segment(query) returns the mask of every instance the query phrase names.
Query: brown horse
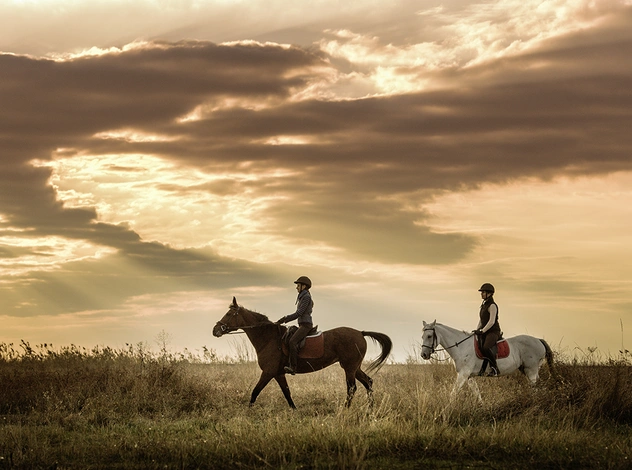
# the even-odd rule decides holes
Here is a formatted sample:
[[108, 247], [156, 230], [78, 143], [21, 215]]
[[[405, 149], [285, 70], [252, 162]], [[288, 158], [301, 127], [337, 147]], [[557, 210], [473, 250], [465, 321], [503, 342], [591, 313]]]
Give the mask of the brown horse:
[[[290, 407], [295, 408], [285, 374], [284, 368], [289, 358], [282, 352], [281, 341], [287, 328], [272, 322], [265, 315], [251, 311], [237, 304], [234, 296], [229, 310], [213, 329], [213, 335], [217, 337], [241, 329], [245, 332], [256, 351], [259, 366], [263, 372], [252, 392], [250, 402], [251, 407], [265, 386], [273, 379], [278, 383]], [[376, 369], [386, 360], [392, 349], [392, 340], [386, 335], [381, 333], [361, 331], [346, 327], [341, 327], [324, 331], [324, 356], [314, 359], [297, 359], [297, 373], [310, 373], [324, 368], [338, 362], [345, 371], [347, 390], [346, 407], [350, 405], [356, 390], [356, 379], [363, 383], [372, 404], [372, 379], [360, 368], [367, 349], [367, 344], [364, 336], [368, 336], [380, 344], [382, 349], [381, 355], [370, 364], [367, 370], [371, 371]]]

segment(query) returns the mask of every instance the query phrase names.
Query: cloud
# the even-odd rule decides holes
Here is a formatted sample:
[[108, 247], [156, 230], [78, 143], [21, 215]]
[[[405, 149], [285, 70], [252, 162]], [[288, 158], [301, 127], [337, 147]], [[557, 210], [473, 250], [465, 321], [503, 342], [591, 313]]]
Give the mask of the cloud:
[[[297, 70], [321, 62], [315, 56], [296, 49], [254, 44], [225, 46], [187, 42], [176, 44], [159, 44], [62, 61], [43, 60], [11, 55], [0, 55], [3, 106], [0, 115], [2, 124], [3, 170], [0, 177], [3, 225], [14, 234], [14, 240], [2, 250], [3, 256], [13, 258], [36, 254], [29, 240], [53, 236], [92, 244], [94, 252], [108, 246], [117, 253], [98, 260], [67, 262], [85, 256], [75, 252], [63, 265], [51, 263], [46, 270], [23, 264], [17, 275], [4, 284], [6, 313], [14, 311], [22, 315], [45, 311], [52, 314], [67, 311], [110, 308], [133, 293], [173, 289], [165, 276], [199, 288], [214, 273], [210, 280], [216, 285], [236, 271], [252, 271], [251, 278], [263, 280], [259, 274], [270, 270], [234, 260], [227, 260], [207, 249], [202, 251], [175, 249], [163, 243], [145, 241], [125, 223], [100, 222], [95, 207], [89, 204], [66, 205], [51, 182], [54, 172], [46, 163], [52, 158], [81, 158], [88, 150], [105, 150], [124, 153], [129, 151], [128, 141], [142, 141], [147, 139], [104, 139], [100, 133], [127, 128], [142, 128], [154, 134], [208, 98], [229, 95], [234, 97], [287, 96], [289, 88], [300, 85], [302, 78]], [[132, 274], [123, 274], [110, 263], [131, 267]]]
[[[19, 275], [10, 281], [34, 288], [28, 302], [7, 295], [6, 308], [34, 313], [46, 297], [55, 305], [51, 312], [113, 307], [135, 293], [171, 290], [166, 275], [198, 290], [204, 285], [261, 281], [271, 275], [266, 265], [233, 259], [240, 253], [252, 262], [275, 257], [286, 263], [312, 262], [336, 256], [340, 263], [365, 260], [383, 264], [434, 266], [457, 264], [481, 245], [480, 233], [438, 231], [424, 206], [446, 192], [470, 190], [489, 183], [500, 184], [529, 177], [546, 179], [630, 170], [630, 69], [630, 8], [616, 8], [617, 16], [591, 12], [587, 17], [565, 16], [539, 36], [533, 23], [513, 26], [522, 45], [496, 44], [502, 22], [496, 21], [487, 40], [472, 57], [464, 53], [464, 41], [456, 45], [398, 34], [387, 21], [341, 35], [324, 50], [241, 41], [223, 44], [201, 41], [139, 41], [128, 47], [110, 47], [55, 60], [8, 54], [0, 55], [0, 136], [3, 154], [0, 191], [3, 229], [37, 240], [50, 236], [86, 243], [82, 249], [68, 248], [80, 261], [56, 265], [46, 272]], [[194, 214], [202, 227], [190, 245], [170, 243], [177, 230], [194, 230], [180, 222]], [[37, 247], [18, 242], [1, 247], [6, 259], [45, 253]], [[406, 88], [378, 83], [380, 63], [390, 57], [388, 78], [406, 78]], [[360, 96], [337, 96], [338, 85], [353, 83], [356, 76], [364, 84]], [[481, 25], [494, 11], [459, 23], [471, 26], [471, 34], [482, 35]], [[97, 160], [104, 164], [89, 177], [80, 168]], [[108, 247], [107, 256], [82, 259], [99, 247]], [[159, 213], [174, 213], [173, 223], [160, 224]], [[426, 28], [440, 28], [443, 20], [435, 17]], [[89, 284], [94, 291], [91, 296], [77, 294]], [[121, 275], [114, 262], [130, 270]], [[408, 88], [416, 79], [425, 86]], [[453, 15], [457, 5], [442, 12]], [[573, 26], [589, 24], [587, 31]]]
[[[5, 193], [3, 200], [12, 201], [2, 210], [10, 212], [13, 220], [28, 226], [29, 220], [56, 220], [61, 214], [65, 220], [60, 225], [82, 223], [95, 219], [95, 213], [86, 209], [64, 209], [55, 199], [54, 190], [46, 183], [51, 173], [45, 168], [32, 168], [28, 162], [35, 159], [47, 161], [58, 148], [77, 149], [77, 153], [87, 150], [92, 142], [97, 150], [107, 148], [113, 152], [127, 150], [121, 142], [106, 142], [93, 136], [98, 133], [127, 127], [154, 130], [173, 125], [173, 121], [209, 97], [287, 95], [289, 89], [302, 83], [301, 77], [290, 71], [319, 62], [317, 58], [300, 50], [255, 45], [223, 47], [211, 44], [184, 43], [173, 45], [160, 45], [101, 56], [58, 62], [0, 54], [3, 105], [0, 115], [0, 121], [5, 132], [3, 136]], [[30, 199], [21, 203], [25, 196]]]
[[[284, 170], [288, 176], [262, 182], [224, 178], [206, 187], [209, 192], [220, 195], [223, 191], [248, 192], [254, 197], [280, 196], [279, 205], [296, 199], [311, 202], [306, 214], [315, 222], [302, 223], [300, 211], [271, 204], [263, 215], [275, 219], [278, 233], [284, 226], [300, 238], [316, 234], [322, 243], [365, 254], [378, 251], [361, 234], [374, 229], [378, 247], [391, 240], [415, 253], [410, 262], [433, 263], [458, 259], [477, 243], [469, 237], [432, 233], [424, 224], [424, 214], [412, 212], [393, 202], [408, 194], [423, 194], [521, 177], [611, 171], [629, 168], [627, 122], [630, 97], [622, 45], [631, 38], [625, 27], [615, 33], [608, 22], [599, 31], [609, 30], [607, 35], [572, 33], [527, 54], [501, 58], [477, 66], [442, 71], [434, 80], [445, 76], [446, 89], [344, 101], [292, 100], [291, 95], [329, 77], [330, 66], [319, 56], [300, 49], [250, 43], [223, 45], [193, 41], [149, 44], [117, 52], [59, 62], [3, 55], [4, 108], [2, 120], [15, 136], [21, 136], [25, 146], [16, 148], [14, 160], [47, 159], [55, 148], [74, 148], [77, 155], [144, 153], [208, 172], [236, 172], [242, 164], [252, 164], [250, 171]], [[20, 173], [25, 185], [9, 190], [18, 195], [10, 220], [22, 226], [60, 225], [64, 233], [100, 239], [128, 237], [131, 244], [139, 240], [122, 228], [93, 224], [97, 214], [91, 207], [63, 208], [48, 183], [50, 173], [44, 168], [32, 169], [22, 164]], [[102, 138], [106, 132], [164, 136], [159, 138]], [[406, 256], [400, 248], [375, 256], [402, 263]], [[597, 76], [588, 72], [594, 65], [613, 73]], [[201, 111], [193, 120], [177, 120], [196, 108]], [[249, 98], [265, 104], [256, 109], [244, 104]], [[615, 63], [606, 65], [609, 50]], [[21, 179], [11, 176], [14, 185]]]

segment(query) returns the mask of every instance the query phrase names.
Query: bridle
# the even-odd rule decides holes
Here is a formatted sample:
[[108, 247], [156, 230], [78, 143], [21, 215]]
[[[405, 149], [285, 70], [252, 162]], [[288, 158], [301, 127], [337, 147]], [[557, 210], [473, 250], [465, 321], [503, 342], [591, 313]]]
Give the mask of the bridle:
[[422, 344], [422, 348], [430, 348], [430, 355], [436, 352], [446, 351], [452, 348], [457, 347], [464, 342], [473, 336], [474, 336], [474, 332], [463, 339], [450, 346], [446, 347], [442, 349], [435, 349], [439, 345], [435, 327], [427, 327], [423, 329], [424, 333], [426, 331], [432, 330], [433, 336], [432, 346], [427, 346], [429, 345]]
[[259, 327], [272, 325], [275, 323], [269, 322], [264, 322], [252, 325], [241, 326], [237, 327], [230, 326], [220, 321], [215, 324], [219, 326], [222, 334], [240, 334], [247, 333], [244, 331], [237, 331], [239, 330], [243, 330], [257, 328]]
[[[252, 325], [240, 326], [236, 327], [234, 326], [230, 326], [220, 320], [215, 325], [219, 325], [222, 335], [227, 334], [240, 334], [247, 333], [244, 331], [236, 331], [241, 329], [242, 330], [251, 329], [273, 324], [275, 323], [269, 322], [263, 322]], [[234, 316], [239, 314], [238, 310], [236, 307], [232, 307], [228, 310], [237, 310], [233, 315]]]
[[216, 324], [217, 326], [218, 324], [223, 335], [226, 334], [237, 334], [246, 333], [243, 331], [236, 331], [241, 328], [237, 327], [232, 327], [220, 321], [219, 320]]
[[427, 331], [432, 330], [433, 335], [432, 338], [432, 346], [429, 346], [425, 344], [422, 344], [422, 351], [423, 349], [424, 348], [429, 348], [430, 350], [430, 355], [432, 355], [436, 350], [436, 345], [438, 345], [438, 340], [434, 326], [430, 328], [424, 328], [423, 331]]

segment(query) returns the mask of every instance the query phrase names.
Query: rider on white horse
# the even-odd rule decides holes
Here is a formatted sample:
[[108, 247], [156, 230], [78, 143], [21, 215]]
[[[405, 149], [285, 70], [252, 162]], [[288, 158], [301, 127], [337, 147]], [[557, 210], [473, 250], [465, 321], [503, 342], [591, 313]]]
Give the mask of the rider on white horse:
[[502, 338], [502, 333], [498, 319], [498, 307], [493, 298], [495, 291], [494, 285], [488, 283], [484, 283], [479, 290], [483, 301], [480, 308], [479, 317], [479, 322], [477, 328], [474, 332], [477, 335], [481, 351], [486, 360], [484, 362], [479, 375], [483, 375], [488, 362], [490, 366], [489, 376], [495, 376], [499, 375], [498, 368], [496, 361], [497, 351], [496, 342]]

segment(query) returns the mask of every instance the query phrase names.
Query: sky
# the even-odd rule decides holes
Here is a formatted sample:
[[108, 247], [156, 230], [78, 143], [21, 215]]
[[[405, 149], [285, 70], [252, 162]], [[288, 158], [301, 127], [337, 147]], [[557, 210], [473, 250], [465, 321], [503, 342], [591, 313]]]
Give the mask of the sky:
[[210, 349], [230, 355], [243, 337], [213, 338], [210, 329], [225, 313], [234, 295], [242, 306], [276, 319], [295, 311], [294, 279], [306, 274], [313, 280], [314, 320], [322, 331], [340, 326], [384, 332], [394, 340], [394, 361], [410, 359], [421, 339], [422, 321], [434, 321], [469, 331], [477, 326], [482, 283], [494, 283], [504, 337], [527, 334], [543, 338], [559, 353], [618, 355], [621, 349], [632, 349], [632, 53], [632, 0], [359, 1], [222, 0], [210, 1], [2, 0], [0, 10], [0, 342], [122, 347], [127, 344], [166, 342], [174, 351]]

